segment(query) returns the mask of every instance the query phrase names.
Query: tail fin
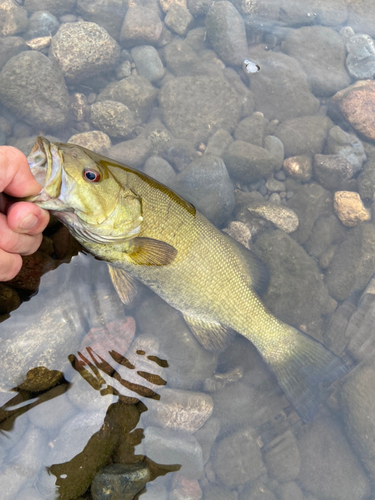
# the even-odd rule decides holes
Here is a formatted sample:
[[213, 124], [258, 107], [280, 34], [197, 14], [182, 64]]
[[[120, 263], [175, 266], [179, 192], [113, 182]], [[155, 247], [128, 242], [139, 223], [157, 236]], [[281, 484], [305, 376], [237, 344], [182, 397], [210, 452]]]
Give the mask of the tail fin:
[[272, 370], [275, 374], [278, 382], [285, 394], [297, 413], [304, 422], [311, 420], [317, 411], [319, 403], [325, 398], [325, 389], [337, 379], [347, 373], [348, 369], [340, 357], [336, 356], [321, 343], [309, 336], [291, 327], [293, 331], [294, 343], [292, 351], [285, 362], [271, 362], [267, 360]]

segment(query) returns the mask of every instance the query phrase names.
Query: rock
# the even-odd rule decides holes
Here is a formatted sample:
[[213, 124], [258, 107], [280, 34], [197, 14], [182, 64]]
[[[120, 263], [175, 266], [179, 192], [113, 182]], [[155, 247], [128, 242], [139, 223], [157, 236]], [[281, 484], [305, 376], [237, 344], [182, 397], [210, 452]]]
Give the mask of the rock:
[[171, 185], [174, 183], [176, 174], [170, 164], [165, 160], [157, 156], [150, 156], [146, 161], [144, 165], [143, 171], [148, 175], [149, 175], [160, 182], [167, 185]]
[[38, 404], [32, 408], [27, 412], [29, 419], [35, 426], [45, 430], [51, 431], [53, 429], [60, 428], [68, 420], [74, 416], [77, 412], [76, 408], [71, 404], [65, 392], [67, 388], [66, 384], [51, 389], [38, 398]]
[[108, 155], [111, 147], [111, 141], [108, 135], [98, 130], [93, 131], [85, 132], [71, 136], [67, 142], [75, 144], [86, 148], [94, 151], [97, 153], [104, 155]]
[[308, 497], [304, 496], [299, 486], [294, 482], [292, 481], [279, 485], [280, 500], [303, 500]]
[[323, 155], [317, 153], [314, 157], [314, 172], [318, 181], [324, 188], [334, 190], [339, 189], [343, 182], [349, 180], [353, 175], [353, 168], [350, 162], [339, 154]]
[[[266, 51], [259, 48], [253, 48], [248, 53], [248, 57], [253, 61], [260, 66], [261, 70], [256, 73], [252, 73], [248, 74], [251, 89], [254, 94], [255, 104], [256, 110], [262, 112], [268, 120], [276, 119], [283, 121], [298, 117], [302, 117], [315, 114], [319, 106], [319, 102], [314, 95], [310, 92], [306, 75], [297, 61], [293, 58], [285, 54], [271, 51]], [[279, 84], [283, 80], [283, 85]]]
[[185, 478], [183, 475], [176, 473], [178, 474], [174, 474], [171, 487], [171, 491], [169, 495], [169, 500], [201, 500], [202, 496], [202, 491], [197, 480]]
[[88, 104], [87, 99], [85, 95], [81, 93], [75, 93], [70, 96], [70, 106], [71, 112], [73, 115], [75, 121], [79, 122], [84, 120], [86, 115], [86, 111], [87, 105]]
[[328, 268], [325, 279], [326, 284], [332, 297], [340, 301], [344, 300], [348, 297], [352, 290], [361, 290], [365, 287], [375, 270], [375, 258], [373, 249], [375, 244], [375, 230], [372, 224], [363, 223], [348, 232], [345, 240], [338, 246], [333, 259]]
[[274, 193], [275, 192], [280, 192], [285, 191], [285, 183], [280, 181], [279, 181], [272, 176], [270, 176], [267, 180], [265, 184], [267, 190]]
[[358, 193], [346, 191], [336, 191], [334, 195], [334, 211], [344, 225], [348, 227], [354, 227], [359, 223], [371, 219], [370, 211], [364, 207], [363, 203]]
[[165, 84], [159, 93], [159, 100], [164, 122], [168, 128], [176, 137], [194, 141], [195, 145], [204, 142], [219, 129], [224, 129], [229, 132], [233, 130], [239, 117], [241, 103], [239, 96], [224, 79], [219, 78], [215, 79], [205, 76], [197, 77], [179, 77]]
[[157, 51], [154, 47], [145, 45], [134, 47], [131, 51], [132, 57], [137, 69], [138, 75], [142, 76], [152, 82], [159, 80], [163, 77], [165, 73], [165, 69]]
[[317, 219], [312, 229], [311, 235], [304, 245], [307, 252], [312, 256], [318, 259], [322, 255], [329, 250], [332, 245], [340, 245], [346, 237], [346, 231], [342, 224], [340, 223], [335, 215], [332, 214], [328, 216], [323, 216]]
[[228, 170], [229, 174], [235, 178], [246, 182], [250, 182], [257, 180], [261, 177], [265, 177], [271, 174], [277, 165], [276, 160], [269, 152], [262, 148], [243, 141], [234, 141], [224, 153], [223, 158]]
[[0, 314], [8, 314], [19, 307], [21, 303], [20, 298], [17, 292], [12, 288], [4, 284], [0, 283]]
[[285, 159], [283, 163], [283, 168], [287, 175], [294, 179], [307, 182], [311, 178], [312, 174], [312, 161], [310, 157], [302, 155], [290, 157]]
[[[146, 300], [138, 310], [140, 312], [136, 314], [136, 323], [140, 331], [148, 335], [156, 335], [160, 341], [160, 357], [168, 360], [169, 367], [165, 374], [167, 378], [168, 386], [183, 389], [192, 389], [197, 386], [200, 382], [214, 373], [217, 362], [217, 355], [209, 352], [200, 345], [188, 328], [177, 311], [165, 303], [156, 296]], [[155, 317], [159, 320], [155, 324]]]
[[136, 126], [133, 113], [129, 109], [129, 108], [120, 102], [109, 101], [100, 101], [91, 105], [89, 118], [94, 127], [105, 133], [111, 137], [118, 138], [125, 138], [129, 136]]
[[341, 112], [344, 117], [356, 131], [362, 134], [366, 137], [373, 140], [375, 139], [375, 126], [372, 119], [375, 109], [375, 82], [371, 80], [361, 80], [334, 95], [331, 100], [333, 105], [338, 105]]
[[191, 142], [183, 139], [178, 139], [176, 140], [170, 140], [167, 144], [162, 153], [164, 158], [173, 165], [174, 169], [178, 172], [182, 171], [186, 168], [195, 160], [199, 159], [198, 153]]
[[69, 95], [61, 72], [46, 56], [36, 51], [26, 51], [12, 57], [5, 65], [0, 75], [0, 99], [11, 111], [34, 127], [49, 128], [56, 129], [64, 126], [68, 118], [69, 104]]
[[25, 36], [25, 39], [30, 40], [34, 38], [43, 37], [54, 35], [57, 31], [60, 25], [56, 17], [48, 12], [43, 11], [39, 11], [32, 14], [29, 20], [28, 29], [24, 36]]
[[215, 156], [221, 157], [225, 151], [233, 141], [232, 137], [225, 129], [220, 129], [212, 135], [208, 140], [206, 149], [205, 150], [204, 155], [208, 155], [211, 154]]
[[141, 138], [143, 137], [138, 137], [138, 138], [118, 143], [109, 150], [108, 156], [113, 159], [127, 165], [132, 168], [139, 168], [146, 160], [150, 156], [152, 149], [151, 143], [146, 139]]
[[247, 209], [254, 218], [261, 218], [272, 223], [275, 227], [284, 231], [287, 233], [291, 233], [297, 229], [299, 222], [296, 213], [291, 209], [287, 207], [269, 202], [261, 203], [255, 202], [247, 206]]
[[104, 28], [94, 23], [81, 22], [79, 23], [66, 23], [62, 25], [52, 40], [49, 55], [59, 66], [68, 84], [69, 83], [75, 83], [87, 80], [113, 68], [117, 61], [120, 55], [120, 48], [114, 39], [108, 34]]
[[155, 11], [143, 6], [134, 5], [128, 9], [121, 29], [120, 40], [125, 47], [132, 47], [136, 45], [151, 45], [156, 44], [160, 37], [162, 30], [162, 23], [158, 15]]
[[337, 32], [330, 28], [319, 26], [306, 26], [295, 30], [294, 29], [282, 44], [282, 50], [287, 54], [297, 60], [307, 75], [309, 84], [312, 91], [317, 97], [325, 97], [330, 96], [350, 84], [350, 78], [345, 67], [345, 48], [344, 43], [341, 37]]
[[228, 221], [235, 205], [234, 190], [225, 165], [222, 159], [214, 156], [205, 156], [194, 161], [179, 174], [176, 176], [173, 187], [181, 196], [191, 202], [200, 211], [214, 224], [219, 226]]
[[268, 473], [282, 483], [296, 479], [298, 477], [300, 470], [300, 457], [297, 442], [292, 432], [288, 430], [267, 444], [264, 455], [264, 459], [267, 470]]
[[352, 452], [345, 438], [340, 429], [331, 418], [327, 417], [316, 418], [306, 427], [305, 431], [298, 440], [301, 462], [301, 471], [298, 478], [299, 484], [310, 493], [320, 498], [343, 499], [365, 499], [369, 493], [369, 482], [358, 460]]
[[25, 30], [28, 24], [27, 13], [24, 8], [21, 7], [11, 0], [3, 0], [0, 5], [0, 32], [2, 36], [11, 36], [16, 34], [21, 33]]
[[247, 42], [244, 22], [241, 16], [233, 4], [227, 1], [221, 1], [213, 4], [210, 8], [207, 14], [206, 19], [207, 36], [215, 50], [224, 63], [232, 65], [241, 65], [247, 54]]
[[132, 72], [131, 64], [130, 61], [126, 60], [118, 66], [117, 65], [116, 72], [116, 77], [120, 80], [121, 80], [130, 76], [131, 76]]
[[164, 20], [165, 24], [174, 32], [181, 36], [184, 36], [193, 20], [193, 17], [186, 7], [174, 3], [169, 8]]
[[319, 154], [323, 152], [329, 129], [333, 126], [330, 119], [324, 116], [306, 116], [306, 117], [291, 119], [280, 123], [273, 134], [282, 141], [285, 149], [285, 154], [287, 157], [300, 155], [311, 156], [315, 154]]
[[95, 476], [91, 485], [91, 493], [94, 500], [114, 499], [119, 498], [123, 500], [133, 500], [137, 494], [144, 488], [147, 482], [152, 478], [149, 470], [143, 462], [132, 464], [112, 464], [105, 467]]
[[358, 177], [358, 186], [359, 192], [361, 199], [370, 201], [374, 201], [375, 189], [375, 164], [372, 159], [364, 164], [363, 171]]
[[209, 10], [209, 9], [213, 3], [213, 0], [187, 0], [187, 5], [190, 12], [194, 17], [204, 15], [206, 15]]
[[240, 243], [249, 249], [249, 243], [251, 240], [251, 231], [245, 223], [238, 221], [232, 221], [223, 231]]
[[78, 0], [76, 10], [77, 14], [81, 16], [86, 21], [98, 24], [107, 31], [109, 35], [115, 39], [119, 39], [122, 25], [127, 9], [122, 0]]
[[38, 290], [41, 276], [56, 267], [56, 262], [49, 256], [39, 251], [38, 251], [31, 255], [22, 257], [23, 263], [22, 268], [15, 278], [14, 278], [6, 283], [12, 287], [27, 290], [36, 292]]
[[148, 139], [152, 146], [152, 150], [154, 155], [158, 155], [162, 153], [168, 144], [172, 141], [173, 137], [162, 122], [157, 118], [150, 121], [143, 126], [143, 131], [140, 135], [144, 138]]
[[177, 39], [168, 44], [163, 50], [166, 67], [176, 76], [192, 76], [193, 72], [195, 72], [196, 68], [199, 63], [199, 59], [197, 55], [188, 43], [185, 41]]
[[134, 113], [135, 119], [145, 123], [150, 116], [154, 101], [157, 95], [157, 91], [145, 77], [133, 75], [120, 81], [110, 83], [106, 88], [101, 91], [97, 98], [97, 102], [106, 100], [110, 100], [123, 103]]
[[291, 179], [286, 182], [287, 187], [287, 191], [291, 191], [295, 194], [287, 201], [287, 206], [296, 212], [299, 222], [298, 228], [293, 235], [293, 237], [298, 243], [303, 244], [306, 242], [310, 235], [311, 231], [316, 219], [322, 215], [332, 211], [331, 206], [331, 199], [328, 191], [327, 191], [317, 183], [312, 183], [308, 185], [301, 185]]
[[158, 3], [160, 3], [160, 7], [164, 13], [167, 13], [171, 6], [175, 5], [179, 5], [182, 7], [186, 8], [186, 0], [162, 0]]
[[61, 16], [66, 13], [71, 12], [75, 6], [77, 0], [24, 0], [24, 8], [28, 11], [32, 12], [43, 11], [47, 11], [56, 16]]
[[260, 257], [270, 272], [270, 283], [266, 293], [262, 296], [262, 300], [275, 316], [285, 322], [298, 328], [307, 324], [318, 321], [322, 315], [332, 312], [332, 304], [326, 287], [322, 281], [316, 261], [305, 252], [292, 238], [282, 231], [277, 230], [270, 233], [264, 233], [257, 240], [253, 248], [256, 254]]
[[234, 136], [235, 140], [243, 141], [248, 142], [257, 146], [263, 147], [263, 141], [265, 125], [264, 115], [258, 111], [251, 116], [246, 118], [239, 122], [234, 132]]
[[213, 464], [215, 472], [222, 483], [229, 488], [240, 486], [249, 481], [253, 481], [261, 475], [264, 469], [261, 453], [258, 445], [252, 434], [252, 429], [247, 427], [226, 437], [218, 443]]
[[284, 146], [281, 140], [276, 137], [271, 135], [267, 135], [264, 139], [264, 149], [270, 153], [274, 157], [276, 161], [276, 165], [275, 170], [280, 170], [282, 167], [284, 159]]
[[374, 42], [370, 36], [363, 34], [357, 34], [350, 38], [346, 45], [348, 54], [346, 59], [346, 63], [349, 74], [358, 80], [368, 79], [372, 79], [375, 74], [375, 46]]
[[355, 134], [346, 132], [336, 125], [329, 130], [325, 152], [329, 154], [339, 154], [348, 160], [352, 166], [353, 170], [353, 175], [361, 171], [363, 163], [367, 159], [363, 144], [357, 137]]
[[215, 442], [220, 430], [220, 423], [218, 419], [211, 417], [201, 428], [194, 433], [195, 438], [196, 438], [201, 446], [203, 455], [203, 460], [206, 465], [210, 457], [212, 447]]
[[350, 2], [348, 5], [348, 16], [347, 25], [351, 27], [355, 32], [365, 33], [372, 37], [375, 37], [375, 24], [374, 20], [375, 12], [375, 7], [371, 0], [364, 0], [361, 2]]
[[175, 431], [193, 433], [200, 429], [211, 415], [213, 410], [213, 402], [211, 396], [201, 393], [171, 389], [163, 389], [160, 401], [155, 401], [151, 400], [147, 402], [149, 412], [145, 414], [145, 419], [148, 425], [156, 426]]
[[15, 36], [7, 36], [9, 37], [0, 38], [0, 69], [2, 69], [6, 62], [13, 57], [22, 52], [28, 50], [28, 48], [23, 39], [23, 38]]
[[199, 477], [203, 471], [203, 464], [202, 451], [200, 446], [196, 439], [191, 435], [174, 432], [170, 430], [157, 428], [157, 427], [148, 426], [144, 431], [144, 436], [143, 444], [146, 456], [155, 462], [162, 463], [168, 465], [172, 465], [176, 464], [181, 465], [180, 473], [189, 479], [195, 479]]

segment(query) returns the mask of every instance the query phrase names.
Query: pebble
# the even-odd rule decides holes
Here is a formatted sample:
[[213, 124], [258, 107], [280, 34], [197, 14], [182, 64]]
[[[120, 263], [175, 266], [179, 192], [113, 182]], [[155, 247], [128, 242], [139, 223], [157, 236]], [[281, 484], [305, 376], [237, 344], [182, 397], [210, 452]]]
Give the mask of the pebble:
[[67, 83], [76, 83], [84, 80], [91, 81], [89, 79], [113, 68], [120, 56], [120, 48], [115, 40], [108, 34], [106, 30], [97, 24], [85, 22], [78, 23], [66, 23], [62, 25], [56, 34], [52, 39], [49, 55], [51, 59], [57, 63], [61, 70]]
[[27, 28], [28, 22], [27, 13], [25, 9], [17, 5], [14, 1], [10, 0], [3, 0], [0, 5], [0, 32], [2, 36], [11, 36], [16, 34], [21, 33]]
[[116, 77], [120, 80], [129, 77], [131, 74], [131, 64], [129, 60], [126, 60], [118, 66], [117, 65], [116, 72]]
[[177, 431], [193, 433], [200, 429], [211, 415], [213, 410], [213, 399], [208, 395], [202, 393], [165, 388], [162, 392], [159, 401], [150, 400], [147, 404], [149, 412], [145, 413], [145, 419], [148, 425], [156, 426]]
[[276, 162], [275, 170], [281, 169], [283, 164], [284, 158], [284, 146], [281, 140], [276, 137], [271, 135], [267, 135], [264, 139], [264, 149], [267, 151], [275, 158]]
[[169, 8], [165, 17], [164, 21], [167, 27], [171, 29], [175, 33], [183, 37], [187, 32], [194, 19], [193, 17], [187, 8], [176, 3], [172, 3]]
[[97, 102], [91, 105], [89, 113], [89, 118], [95, 129], [98, 129], [105, 133], [112, 138], [128, 138], [136, 126], [136, 123], [132, 111], [125, 105], [119, 102], [107, 100]]
[[339, 154], [324, 155], [318, 154], [315, 155], [313, 164], [314, 168], [314, 173], [318, 181], [324, 188], [334, 190], [339, 189], [343, 182], [349, 180], [353, 175], [353, 168], [350, 162], [346, 158]]
[[358, 193], [346, 191], [338, 191], [334, 193], [334, 211], [344, 225], [348, 227], [354, 227], [359, 223], [371, 219], [370, 211], [364, 207], [363, 203]]
[[347, 69], [351, 76], [352, 76], [358, 80], [367, 79], [372, 79], [375, 74], [375, 44], [373, 40], [370, 36], [363, 34], [358, 34], [351, 37], [346, 44], [348, 54], [346, 60]]
[[111, 141], [109, 136], [101, 131], [95, 130], [73, 135], [69, 138], [67, 142], [75, 144], [84, 147], [93, 151], [99, 154], [108, 155], [111, 147]]
[[127, 11], [121, 30], [120, 39], [125, 48], [137, 45], [151, 45], [156, 44], [159, 39], [162, 32], [162, 23], [158, 15], [155, 11], [140, 5], [136, 5], [130, 7]]
[[54, 35], [57, 31], [60, 25], [56, 17], [48, 12], [39, 11], [32, 14], [29, 20], [28, 29], [24, 36], [26, 40], [30, 40], [34, 38], [43, 37]]
[[298, 228], [299, 222], [298, 218], [295, 212], [291, 209], [278, 204], [273, 204], [270, 202], [266, 203], [255, 203], [247, 207], [247, 209], [253, 216], [260, 217], [272, 223], [277, 228], [289, 233], [293, 232]]
[[285, 159], [283, 163], [283, 168], [287, 175], [295, 179], [307, 182], [312, 176], [312, 161], [311, 157], [302, 155], [300, 156], [296, 156], [290, 157]]
[[162, 62], [156, 49], [148, 44], [148, 46], [144, 45], [145, 46], [139, 46], [132, 48], [131, 55], [136, 66], [139, 75], [146, 78], [151, 82], [159, 80], [164, 76], [165, 70]]
[[105, 467], [94, 477], [91, 486], [91, 494], [94, 500], [114, 500], [118, 499], [125, 500], [133, 500], [138, 493], [146, 486], [147, 482], [152, 478], [149, 470], [143, 462], [131, 464], [112, 464]]
[[269, 192], [280, 192], [285, 190], [285, 183], [277, 180], [272, 176], [268, 178], [265, 185]]

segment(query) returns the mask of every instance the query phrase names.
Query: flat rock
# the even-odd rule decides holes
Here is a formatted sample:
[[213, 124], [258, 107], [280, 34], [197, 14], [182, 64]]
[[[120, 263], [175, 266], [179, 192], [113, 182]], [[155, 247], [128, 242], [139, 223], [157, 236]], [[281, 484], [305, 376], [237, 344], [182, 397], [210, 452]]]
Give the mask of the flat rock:
[[120, 55], [120, 49], [116, 41], [109, 35], [105, 29], [95, 23], [81, 22], [79, 23], [68, 23], [62, 24], [59, 30], [53, 38], [50, 47], [49, 55], [59, 66], [65, 78], [68, 83], [78, 82], [89, 79], [113, 68]]
[[51, 60], [41, 53], [34, 51], [26, 51], [12, 57], [5, 65], [0, 75], [0, 98], [3, 104], [18, 116], [35, 127], [57, 129], [63, 127], [67, 121], [69, 109], [69, 94], [62, 73]]
[[291, 209], [282, 205], [277, 204], [269, 202], [263, 203], [256, 203], [256, 202], [247, 206], [247, 210], [255, 217], [260, 217], [272, 223], [275, 227], [284, 231], [288, 233], [294, 232], [297, 228], [299, 223], [298, 218], [295, 212]]

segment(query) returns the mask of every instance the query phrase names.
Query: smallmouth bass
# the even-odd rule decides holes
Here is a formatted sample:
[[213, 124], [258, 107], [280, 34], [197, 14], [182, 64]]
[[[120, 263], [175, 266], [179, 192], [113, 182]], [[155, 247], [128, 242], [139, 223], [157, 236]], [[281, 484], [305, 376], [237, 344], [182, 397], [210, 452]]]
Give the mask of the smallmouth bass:
[[180, 312], [192, 332], [205, 349], [215, 352], [224, 351], [238, 331], [254, 344], [276, 377], [287, 398], [303, 421], [309, 421], [316, 412], [323, 395], [320, 385], [328, 385], [348, 371], [341, 359], [316, 340], [273, 316], [262, 303], [258, 294], [264, 291], [265, 283], [263, 267], [259, 259], [243, 246], [216, 228], [189, 203], [165, 186], [141, 172], [79, 146], [71, 144], [51, 143], [46, 138], [38, 138], [28, 158], [30, 167], [35, 177], [44, 187], [38, 195], [26, 199], [50, 211], [69, 228], [72, 235], [93, 255], [107, 262], [112, 281], [123, 303], [129, 303], [135, 294], [135, 280], [142, 282]]

